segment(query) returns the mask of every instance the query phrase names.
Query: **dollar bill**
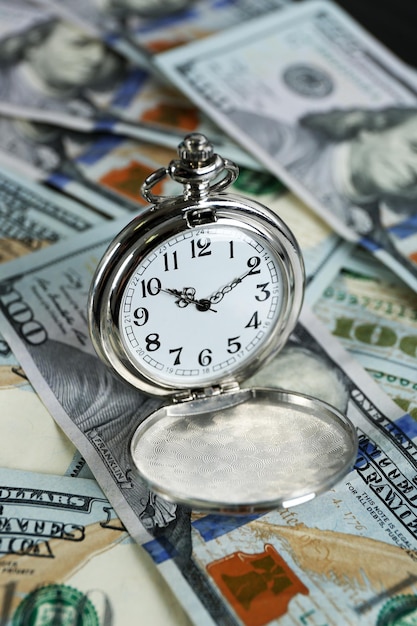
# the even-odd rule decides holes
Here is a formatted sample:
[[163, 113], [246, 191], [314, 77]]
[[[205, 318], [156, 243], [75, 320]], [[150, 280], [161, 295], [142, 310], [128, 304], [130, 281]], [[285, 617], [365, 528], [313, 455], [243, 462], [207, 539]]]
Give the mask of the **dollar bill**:
[[104, 219], [100, 212], [92, 210], [88, 207], [75, 202], [22, 176], [17, 174], [12, 170], [0, 165], [0, 264], [58, 242], [61, 239], [87, 230]]
[[95, 481], [65, 478], [58, 476], [0, 469], [0, 618], [2, 626], [22, 626], [26, 624], [90, 624], [94, 626], [117, 626], [132, 623], [134, 614], [151, 626], [173, 625], [184, 626], [191, 624], [163, 579], [153, 566], [146, 552], [133, 542]]
[[[33, 390], [23, 371], [7, 343], [0, 335], [0, 403], [3, 408], [0, 424], [0, 439], [10, 444], [3, 447], [0, 457], [0, 466], [28, 470], [48, 471], [59, 474], [73, 471], [76, 466], [79, 472], [91, 476], [74, 447], [53, 420]], [[66, 198], [1, 165], [0, 170], [0, 264], [12, 260], [57, 243], [66, 237], [83, 232], [102, 221], [103, 217], [99, 213]]]
[[[148, 155], [165, 151], [163, 146], [130, 140], [121, 135], [111, 133], [99, 134], [94, 123], [78, 118], [75, 124], [73, 117], [67, 117], [64, 121], [64, 128], [60, 126], [54, 127], [30, 123], [25, 119], [0, 116], [0, 123], [4, 131], [0, 136], [0, 165], [5, 164], [16, 172], [29, 177], [33, 180], [43, 182], [106, 215], [113, 217], [120, 216], [127, 211], [138, 211], [143, 203], [139, 193], [140, 184], [146, 176], [155, 169], [150, 165]], [[118, 158], [112, 163], [112, 155], [117, 151], [119, 156], [128, 152], [133, 156], [130, 163], [126, 164], [126, 157]], [[40, 119], [50, 119], [50, 113], [40, 110]], [[184, 136], [180, 133], [175, 133], [175, 144]], [[165, 149], [171, 156], [175, 156], [172, 147]], [[14, 116], [17, 112], [15, 105], [10, 105]], [[231, 149], [229, 157], [234, 156]]]
[[290, 0], [259, 0], [255, 3], [250, 0], [198, 0], [153, 0], [146, 2], [142, 0], [135, 2], [102, 3], [91, 0], [85, 2], [62, 0], [37, 0], [37, 4], [56, 10], [64, 17], [79, 24], [84, 28], [88, 27], [92, 34], [103, 39], [121, 54], [127, 57], [136, 64], [151, 68], [153, 54], [162, 50], [177, 46], [198, 38], [220, 31], [287, 5]]
[[[157, 92], [150, 95], [156, 97], [155, 114], [162, 117], [167, 113], [171, 118], [167, 124], [162, 120], [156, 120], [154, 124], [148, 124], [138, 121], [133, 122], [119, 118], [115, 109], [111, 113], [102, 112], [106, 117], [83, 117], [78, 115], [74, 116], [64, 111], [47, 111], [42, 106], [38, 108], [0, 100], [0, 115], [6, 119], [5, 126], [12, 124], [22, 131], [28, 131], [34, 135], [38, 133], [37, 142], [42, 143], [45, 139], [45, 125], [47, 125], [49, 132], [57, 136], [59, 132], [70, 133], [82, 143], [84, 135], [99, 135], [104, 133], [153, 143], [172, 148], [176, 147], [184, 135], [189, 131], [197, 130], [212, 137], [228, 157], [249, 166], [261, 169], [258, 163], [211, 125], [209, 120], [196, 124], [194, 120], [196, 114], [203, 119], [204, 115], [188, 104], [179, 107], [175, 105], [168, 104], [164, 111], [165, 106], [161, 101], [164, 96], [162, 88], [157, 85]], [[138, 96], [138, 109], [149, 106], [149, 102], [145, 102], [147, 95], [143, 89]], [[133, 110], [127, 113], [129, 117], [135, 114], [141, 115], [141, 111]], [[174, 97], [178, 102], [184, 99], [176, 93]], [[149, 85], [150, 91], [154, 91], [154, 86]], [[133, 101], [131, 107], [136, 108]], [[59, 155], [55, 154], [55, 162]], [[121, 114], [125, 112], [124, 107]]]
[[417, 131], [416, 76], [331, 1], [317, 1], [297, 4], [234, 29], [156, 56], [155, 63], [167, 77], [229, 134], [325, 219], [341, 236], [360, 243], [388, 265], [415, 290], [417, 285], [416, 187], [415, 183], [416, 161], [413, 146]]
[[[90, 203], [101, 209], [106, 214], [115, 217], [126, 212], [139, 212], [145, 203], [139, 192], [141, 183], [156, 169], [163, 167], [173, 159], [177, 158], [177, 153], [173, 149], [143, 142], [139, 148], [137, 142], [121, 137], [105, 136], [84, 146], [83, 152], [72, 159], [83, 179], [95, 188], [95, 198], [89, 194], [89, 189], [82, 183], [77, 186], [77, 182], [53, 172], [48, 175], [32, 168], [27, 171], [24, 163], [0, 153], [0, 166], [8, 160], [12, 162], [15, 170], [36, 180], [42, 179], [64, 191], [75, 196], [87, 197]], [[340, 239], [320, 217], [316, 215], [301, 201], [287, 190], [274, 175], [245, 167], [240, 167], [240, 177], [232, 189], [238, 193], [253, 197], [274, 210], [288, 223], [294, 232], [303, 250], [308, 282], [331, 255], [334, 261], [333, 253], [340, 243]], [[159, 183], [155, 191], [162, 195], [176, 195], [183, 191], [168, 177]], [[111, 192], [115, 198], [123, 198], [127, 204], [119, 206], [106, 203], [106, 197], [100, 195], [101, 190]]]
[[[75, 23], [67, 21], [52, 11], [44, 9], [22, 0], [14, 4], [12, 11], [7, 0], [1, 0], [0, 14], [3, 24], [0, 40], [0, 122], [3, 148], [30, 159], [41, 168], [65, 165], [69, 169], [68, 156], [85, 142], [84, 134], [110, 133], [175, 147], [187, 131], [196, 130], [210, 134], [231, 158], [238, 156], [240, 162], [253, 165], [254, 161], [225, 136], [210, 120], [173, 88], [147, 71], [127, 61], [99, 39]], [[78, 173], [72, 163], [72, 175]]]
[[[86, 231], [103, 220], [103, 216], [87, 207], [66, 198], [0, 165], [0, 264], [39, 250], [72, 235]], [[25, 380], [8, 346], [0, 336], [0, 389], [22, 384]]]
[[[71, 45], [84, 58], [91, 72], [97, 62], [115, 70], [118, 57], [99, 41], [84, 33], [79, 26], [70, 27], [50, 11], [42, 11], [27, 2], [20, 1], [11, 6], [6, 2], [0, 3], [2, 26], [0, 41], [0, 55], [2, 62], [0, 89], [0, 102], [9, 116], [0, 118], [1, 133], [0, 138], [0, 162], [12, 163], [16, 170], [48, 184], [112, 216], [119, 216], [125, 211], [137, 211], [140, 205], [132, 194], [120, 193], [121, 186], [117, 175], [100, 181], [88, 177], [86, 173], [93, 159], [95, 165], [103, 144], [119, 144], [124, 138], [114, 133], [123, 131], [136, 137], [155, 139], [155, 131], [159, 118], [153, 120], [151, 132], [137, 132], [148, 110], [161, 110], [159, 135], [170, 145], [176, 145], [185, 132], [201, 126], [197, 120], [198, 112], [180, 95], [165, 87], [147, 73], [120, 61], [126, 68], [122, 79], [109, 79], [112, 86], [101, 91], [94, 90], [86, 77], [79, 75], [84, 65], [75, 59]], [[62, 63], [53, 63], [54, 68], [60, 66], [58, 81], [63, 90], [52, 89], [35, 77], [42, 67], [48, 75], [48, 58], [56, 58], [55, 53], [43, 54], [41, 33], [53, 35], [55, 28], [62, 27], [66, 36], [54, 38], [63, 55]], [[44, 57], [34, 69], [26, 58], [34, 50]], [[136, 154], [146, 154], [149, 148], [141, 142], [136, 144]], [[135, 121], [133, 125], [120, 127], [122, 115]], [[114, 118], [102, 117], [109, 107]], [[27, 110], [27, 101], [31, 102], [31, 114]], [[107, 133], [104, 139], [98, 139], [101, 132]], [[136, 191], [141, 183], [135, 181]], [[22, 102], [25, 113], [21, 111]]]
[[[64, 243], [59, 248], [48, 248], [36, 254], [29, 272], [20, 259], [9, 264], [0, 285], [1, 328], [48, 409], [85, 458], [100, 485], [132, 537], [144, 546], [196, 624], [244, 624], [278, 622], [285, 625], [314, 614], [317, 623], [370, 624], [397, 591], [408, 592], [416, 581], [414, 487], [417, 430], [413, 419], [391, 401], [307, 310], [304, 314], [282, 353], [249, 383], [278, 386], [308, 393], [328, 401], [350, 417], [359, 432], [360, 452], [355, 470], [331, 492], [296, 509], [294, 515], [286, 510], [254, 518], [203, 516], [153, 495], [131, 472], [128, 443], [135, 428], [159, 403], [114, 378], [96, 357], [89, 340], [85, 314], [86, 301], [92, 274], [99, 259], [121, 223], [110, 223]], [[327, 554], [319, 564], [315, 547], [318, 543]], [[263, 606], [264, 590], [269, 608], [259, 614], [259, 601]], [[381, 554], [385, 555], [387, 567], [378, 574]], [[374, 555], [372, 563], [362, 562], [365, 551]]]
[[[333, 272], [338, 251], [343, 244], [341, 238], [329, 227], [327, 223], [314, 213], [311, 209], [285, 188], [281, 182], [273, 175], [248, 168], [240, 168], [239, 177], [230, 189], [244, 197], [253, 198], [273, 211], [290, 227], [296, 238], [302, 251], [306, 275], [307, 286], [313, 285], [316, 274], [320, 273], [323, 281], [324, 267], [331, 264]], [[345, 252], [340, 257], [345, 259]]]
[[159, 17], [165, 19], [173, 13], [181, 13], [194, 0], [170, 0], [163, 2], [156, 0], [149, 2], [130, 3], [104, 4], [96, 1], [70, 3], [63, 0], [36, 0], [36, 4], [51, 10], [69, 21], [73, 22], [89, 32], [96, 38], [101, 38], [105, 41], [115, 50], [139, 66], [149, 68], [151, 62], [149, 52], [139, 44], [135, 42], [132, 36], [133, 22], [139, 21], [146, 25], [150, 24]]
[[[90, 478], [91, 473], [85, 461], [68, 438], [56, 424], [29, 382], [24, 371], [6, 341], [0, 336], [0, 404], [4, 408], [0, 422], [0, 439], [9, 443], [2, 450], [0, 461], [2, 467]], [[77, 232], [82, 232], [103, 219], [100, 213], [67, 198], [30, 179], [39, 180], [40, 176], [21, 167], [21, 172], [8, 154], [2, 161], [15, 166], [15, 170], [8, 168], [0, 161], [0, 262], [5, 262], [55, 243]], [[150, 147], [148, 151], [152, 157], [151, 165], [146, 160], [146, 149], [143, 164], [137, 160], [137, 146], [133, 144], [131, 158], [126, 168], [126, 159], [111, 157], [111, 171], [103, 171], [103, 165], [97, 177], [103, 183], [132, 197], [132, 203], [138, 195], [138, 182], [153, 171], [157, 165], [158, 147]], [[98, 167], [97, 160], [98, 146], [93, 156], [86, 154], [80, 167]], [[127, 170], [130, 176], [121, 181], [121, 172]], [[162, 149], [166, 163], [168, 150]], [[109, 158], [107, 141], [106, 154]], [[85, 191], [81, 195], [85, 198]]]
[[113, 197], [109, 198], [94, 185], [80, 181], [78, 176], [75, 177], [64, 173], [65, 167], [62, 169], [52, 167], [43, 169], [31, 162], [30, 157], [26, 159], [25, 155], [17, 156], [12, 149], [9, 150], [7, 146], [2, 146], [0, 137], [0, 167], [6, 167], [18, 176], [22, 176], [36, 183], [40, 183], [61, 193], [62, 197], [66, 197], [80, 201], [86, 206], [105, 216], [111, 217], [120, 216], [125, 213], [125, 209], [121, 207], [119, 202]]
[[417, 306], [415, 293], [403, 283], [399, 282], [394, 274], [377, 262], [373, 262], [360, 251], [355, 251], [345, 257], [334, 277], [327, 283], [321, 283], [321, 294], [314, 304], [314, 311], [328, 329], [377, 381], [388, 394], [406, 411], [417, 419], [417, 405], [416, 401], [417, 379], [416, 347], [417, 337]]

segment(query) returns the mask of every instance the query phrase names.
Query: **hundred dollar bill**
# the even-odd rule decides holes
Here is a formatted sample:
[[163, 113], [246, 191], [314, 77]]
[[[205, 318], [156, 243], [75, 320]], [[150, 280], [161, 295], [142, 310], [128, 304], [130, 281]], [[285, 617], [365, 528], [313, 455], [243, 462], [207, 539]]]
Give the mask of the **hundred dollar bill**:
[[100, 213], [67, 198], [20, 175], [0, 164], [0, 264], [40, 249], [48, 245], [56, 243], [61, 239], [87, 230], [102, 221], [103, 217]]
[[192, 4], [195, 0], [153, 0], [134, 2], [98, 2], [94, 0], [69, 2], [65, 0], [35, 0], [36, 4], [54, 11], [64, 18], [77, 24], [97, 38], [101, 38], [120, 54], [140, 66], [149, 67], [150, 63], [150, 56], [146, 49], [134, 41], [132, 32], [137, 26], [137, 21], [145, 27], [150, 25], [160, 17], [164, 23], [172, 14], [176, 15], [185, 13], [188, 5]]
[[92, 34], [103, 39], [121, 54], [138, 64], [147, 67], [152, 66], [152, 55], [159, 52], [231, 27], [289, 4], [289, 0], [259, 0], [255, 3], [251, 0], [188, 0], [154, 0], [129, 2], [125, 0], [105, 3], [94, 0], [36, 0], [37, 4], [54, 9], [64, 17], [89, 29]]
[[[0, 466], [63, 473], [78, 465], [79, 473], [86, 470], [74, 447], [55, 423], [35, 393], [26, 393], [32, 389], [23, 371], [5, 340], [0, 336], [0, 403], [3, 408], [0, 423], [0, 439], [9, 443], [3, 447], [0, 456]], [[103, 217], [99, 213], [54, 192], [1, 165], [0, 170], [0, 263], [31, 253], [77, 233], [83, 232], [102, 221]]]
[[[148, 154], [164, 150], [163, 146], [130, 140], [113, 132], [100, 136], [94, 124], [89, 121], [78, 118], [74, 124], [74, 117], [66, 117], [66, 128], [41, 124], [34, 124], [24, 119], [0, 116], [0, 127], [4, 128], [0, 136], [0, 166], [4, 163], [15, 171], [29, 177], [33, 180], [43, 182], [64, 193], [79, 200], [106, 215], [113, 217], [120, 216], [127, 211], [137, 211], [142, 202], [138, 191], [143, 180], [154, 169], [149, 165]], [[111, 153], [117, 149], [119, 153], [125, 152], [123, 144], [127, 145], [133, 159], [126, 169], [126, 158], [123, 158], [122, 171], [119, 171], [119, 162], [111, 162]], [[40, 113], [41, 119], [50, 119], [50, 114], [42, 109]], [[175, 135], [175, 144], [184, 135], [178, 132]], [[14, 115], [18, 112], [15, 105], [11, 105], [11, 110]], [[229, 156], [234, 156], [231, 149]], [[164, 149], [173, 151], [171, 147]]]
[[[416, 574], [414, 555], [417, 521], [415, 511], [416, 430], [414, 421], [387, 397], [357, 363], [306, 309], [283, 352], [247, 384], [272, 385], [303, 392], [326, 400], [350, 417], [359, 432], [360, 454], [355, 470], [329, 494], [303, 506], [297, 518], [286, 518], [284, 512], [254, 518], [203, 516], [154, 495], [132, 473], [128, 445], [135, 428], [161, 401], [147, 397], [114, 377], [93, 352], [86, 323], [85, 308], [92, 274], [109, 241], [123, 224], [110, 223], [64, 243], [59, 249], [49, 248], [35, 254], [29, 272], [19, 259], [8, 265], [0, 286], [1, 328], [47, 408], [82, 454], [113, 507], [133, 538], [144, 546], [196, 625], [264, 624], [281, 619], [280, 624], [292, 624], [306, 615], [316, 613], [316, 624], [368, 624], [396, 589], [408, 591], [412, 584], [407, 576]], [[373, 566], [381, 553], [387, 555], [389, 572], [398, 572], [397, 563], [407, 563], [406, 573], [384, 576], [367, 567], [359, 578], [365, 546], [374, 552]], [[319, 567], [313, 542], [325, 531], [327, 556]], [[286, 519], [298, 519], [295, 538], [286, 533]], [[352, 547], [342, 568], [344, 545]], [[268, 612], [258, 609], [266, 593]], [[310, 543], [312, 550], [300, 554], [297, 550]]]
[[347, 350], [351, 352], [392, 398], [417, 420], [417, 364], [416, 357], [417, 335], [417, 300], [414, 292], [404, 284], [398, 281], [397, 277], [381, 264], [372, 261], [358, 250], [346, 256], [333, 279], [327, 283], [321, 283], [321, 295], [314, 304], [314, 311], [334, 336], [338, 338]]
[[32, 163], [30, 156], [26, 155], [17, 156], [12, 149], [6, 152], [3, 148], [10, 148], [1, 144], [1, 134], [0, 137], [0, 168], [6, 167], [17, 176], [22, 176], [36, 183], [40, 183], [62, 193], [64, 198], [66, 196], [81, 202], [98, 213], [110, 217], [122, 216], [126, 211], [120, 204], [117, 198], [108, 198], [97, 186], [81, 180], [79, 176], [70, 175], [66, 172], [65, 164], [62, 169], [53, 167], [56, 164], [51, 164], [51, 167], [42, 168]]
[[[77, 155], [63, 155], [62, 159], [58, 162], [53, 161], [36, 165], [32, 161], [31, 154], [20, 154], [4, 144], [0, 134], [0, 168], [5, 165], [17, 175], [22, 175], [37, 183], [43, 183], [64, 195], [81, 202], [103, 216], [112, 217], [120, 217], [128, 212], [139, 211], [141, 204], [139, 190], [142, 180], [137, 178], [132, 183], [136, 192], [126, 190], [119, 179], [117, 169], [114, 176], [106, 176], [107, 171], [101, 177], [102, 171], [97, 167], [100, 157], [104, 154], [108, 156], [111, 150], [122, 142], [122, 138], [110, 137], [99, 139], [89, 137], [92, 141], [83, 146], [83, 152], [77, 151]], [[149, 169], [145, 156], [144, 163], [141, 156], [142, 148], [145, 155], [148, 149], [134, 145], [135, 156], [130, 174], [135, 175], [146, 175]], [[90, 175], [90, 170], [95, 173], [96, 177]]]
[[319, 0], [301, 3], [205, 39], [156, 56], [154, 62], [177, 86], [231, 136], [328, 221], [338, 233], [351, 241], [358, 241], [401, 276], [415, 290], [417, 286], [416, 181], [417, 162], [414, 147], [417, 130], [417, 81], [407, 67], [332, 2]]
[[[102, 221], [103, 217], [98, 213], [34, 182], [0, 165], [0, 263], [26, 255], [77, 233], [83, 232]], [[25, 379], [16, 367], [16, 363], [7, 345], [0, 337], [0, 388], [20, 383]]]
[[[136, 121], [134, 122], [120, 118], [113, 112], [100, 114], [96, 117], [84, 117], [60, 111], [49, 111], [42, 108], [31, 107], [11, 102], [0, 100], [0, 115], [6, 119], [4, 126], [12, 124], [21, 130], [31, 131], [33, 135], [39, 134], [37, 141], [41, 144], [46, 135], [42, 133], [46, 124], [51, 133], [56, 134], [75, 133], [82, 144], [83, 135], [99, 135], [104, 133], [153, 143], [171, 148], [176, 147], [186, 132], [194, 130], [210, 135], [228, 157], [247, 165], [261, 169], [258, 163], [236, 145], [223, 136], [208, 120], [203, 123], [195, 123], [196, 114], [203, 116], [196, 109], [188, 104], [181, 107], [172, 106], [168, 105], [168, 115], [172, 116], [168, 122], [157, 120], [152, 125]], [[165, 94], [157, 93], [150, 96], [156, 95], [158, 101], [155, 113], [162, 116], [167, 112], [162, 110], [164, 106], [161, 102], [161, 97]], [[148, 95], [141, 92], [138, 99], [139, 109], [144, 103], [147, 107], [149, 103], [144, 101]], [[177, 101], [183, 100], [181, 95], [173, 95]], [[154, 91], [153, 85], [149, 90]], [[129, 116], [136, 112], [132, 111]]]
[[23, 0], [19, 0], [10, 7], [8, 0], [0, 0], [0, 17], [4, 23], [0, 35], [0, 123], [3, 149], [31, 159], [34, 164], [47, 167], [54, 163], [55, 168], [85, 140], [84, 134], [111, 133], [175, 147], [187, 131], [196, 130], [210, 134], [231, 158], [238, 156], [239, 162], [253, 164], [254, 160], [229, 139], [177, 91], [145, 70], [127, 61], [99, 39], [77, 24], [64, 20], [55, 13]]
[[[63, 473], [76, 464], [82, 464], [79, 469], [85, 469], [74, 447], [54, 422], [49, 413], [35, 394], [19, 392], [32, 389], [24, 373], [4, 339], [0, 335], [0, 402], [3, 408], [0, 424], [0, 439], [10, 444], [3, 447], [0, 459], [0, 466]], [[28, 254], [76, 233], [84, 231], [103, 220], [101, 215], [38, 184], [1, 166], [0, 171], [0, 263]]]
[[88, 624], [92, 626], [121, 626], [142, 621], [151, 626], [173, 625], [184, 626], [191, 624], [163, 579], [156, 570], [145, 551], [133, 542], [95, 481], [90, 480], [63, 478], [58, 476], [0, 469], [0, 623], [4, 626], [23, 626], [27, 624], [63, 625]]

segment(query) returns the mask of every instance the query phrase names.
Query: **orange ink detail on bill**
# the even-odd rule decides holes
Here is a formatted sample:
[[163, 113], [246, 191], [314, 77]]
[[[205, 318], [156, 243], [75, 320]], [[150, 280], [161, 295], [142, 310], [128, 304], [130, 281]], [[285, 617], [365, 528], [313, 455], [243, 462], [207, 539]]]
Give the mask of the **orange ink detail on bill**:
[[[123, 195], [133, 199], [141, 204], [147, 204], [140, 194], [140, 182], [142, 181], [153, 172], [153, 169], [133, 160], [126, 167], [114, 169], [100, 178], [100, 183], [109, 188]], [[163, 189], [163, 181], [155, 185], [153, 189], [155, 194], [161, 194]]]
[[289, 602], [298, 593], [307, 595], [309, 591], [271, 544], [266, 544], [264, 553], [252, 554], [237, 552], [212, 563], [207, 566], [207, 570], [223, 594], [246, 626], [261, 626], [287, 613]]
[[195, 130], [198, 126], [199, 122], [199, 115], [197, 109], [193, 107], [165, 103], [156, 105], [154, 108], [149, 109], [142, 114], [142, 120], [148, 122], [161, 125], [165, 127], [191, 131]]

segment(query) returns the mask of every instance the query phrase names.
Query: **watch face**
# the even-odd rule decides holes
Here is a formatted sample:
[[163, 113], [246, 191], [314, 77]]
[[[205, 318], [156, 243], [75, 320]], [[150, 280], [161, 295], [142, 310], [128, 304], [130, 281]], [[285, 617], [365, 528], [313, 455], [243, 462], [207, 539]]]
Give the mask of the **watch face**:
[[251, 361], [255, 361], [279, 325], [288, 300], [288, 279], [284, 277], [283, 265], [278, 253], [265, 237], [248, 229], [214, 223], [184, 230], [172, 236], [144, 255], [129, 276], [121, 295], [118, 323], [121, 340], [128, 359], [139, 372], [150, 380], [175, 388], [185, 388], [209, 385], [241, 370]]

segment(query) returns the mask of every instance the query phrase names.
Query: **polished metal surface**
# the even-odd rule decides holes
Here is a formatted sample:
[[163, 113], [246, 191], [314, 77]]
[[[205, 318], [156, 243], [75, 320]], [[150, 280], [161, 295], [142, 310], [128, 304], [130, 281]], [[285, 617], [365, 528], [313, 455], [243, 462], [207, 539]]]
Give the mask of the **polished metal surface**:
[[204, 511], [228, 513], [248, 513], [295, 505], [309, 500], [331, 487], [352, 467], [356, 457], [357, 445], [355, 429], [349, 420], [328, 404], [299, 394], [267, 389], [251, 389], [228, 394], [230, 398], [207, 401], [200, 401], [160, 409], [141, 424], [134, 434], [131, 445], [131, 453], [137, 472], [153, 490], [166, 498]]
[[180, 158], [171, 161], [168, 167], [159, 169], [146, 178], [141, 187], [141, 193], [148, 202], [157, 204], [167, 200], [175, 199], [175, 197], [155, 195], [151, 190], [159, 182], [168, 176], [173, 180], [184, 185], [183, 198], [196, 202], [206, 199], [210, 194], [220, 193], [236, 180], [239, 170], [233, 162], [214, 153], [212, 144], [201, 133], [192, 133], [184, 138], [183, 142], [178, 146], [178, 154]]
[[[144, 196], [155, 203], [137, 217], [116, 236], [99, 264], [91, 286], [88, 308], [91, 337], [98, 355], [122, 379], [145, 393], [171, 398], [172, 402], [145, 419], [135, 431], [130, 450], [135, 470], [151, 489], [167, 499], [206, 511], [225, 513], [248, 513], [290, 506], [309, 500], [334, 485], [353, 465], [357, 450], [356, 432], [350, 421], [331, 406], [313, 398], [276, 389], [239, 389], [240, 383], [255, 373], [284, 347], [298, 319], [304, 296], [304, 265], [298, 244], [288, 227], [276, 214], [256, 201], [222, 191], [237, 177], [238, 167], [214, 153], [211, 145], [202, 134], [190, 134], [178, 147], [179, 158], [147, 178], [142, 188]], [[141, 300], [158, 294], [143, 292], [147, 268], [168, 249], [204, 233], [214, 238], [220, 233], [228, 245], [243, 240], [262, 251], [277, 287], [270, 322], [250, 342], [239, 359], [229, 356], [219, 365], [197, 369], [190, 385], [191, 375], [166, 374], [167, 364], [155, 360], [157, 367], [146, 365], [153, 358], [137, 342], [130, 310], [137, 283], [142, 285], [134, 312], [145, 310]], [[256, 268], [261, 262], [259, 257], [244, 258], [245, 267], [234, 268], [230, 277], [225, 272], [225, 261], [214, 264], [206, 274], [214, 283], [204, 282], [204, 270], [197, 264], [194, 271], [174, 266], [177, 283], [165, 285], [154, 273], [150, 281], [158, 281], [158, 293], [168, 294], [169, 304], [162, 326], [170, 328], [170, 353], [180, 354], [175, 342], [190, 333], [182, 311], [193, 312], [195, 340], [208, 328], [207, 345], [222, 333], [226, 319], [235, 332], [237, 307], [247, 307], [248, 299], [243, 289], [232, 308], [225, 307], [219, 315], [220, 325], [208, 323], [215, 311], [239, 292], [236, 288], [252, 270], [251, 258], [257, 259]], [[151, 189], [166, 175], [183, 184], [183, 195], [176, 197], [155, 196]], [[148, 339], [155, 350], [161, 348], [155, 332], [162, 323], [158, 301]], [[127, 324], [131, 339], [127, 340], [123, 324]], [[172, 269], [164, 265], [162, 273]], [[150, 314], [146, 308], [146, 323]]]
[[[304, 267], [301, 252], [293, 235], [284, 222], [273, 212], [259, 203], [233, 194], [214, 193], [209, 181], [219, 174], [212, 162], [216, 155], [210, 156], [208, 149], [204, 147], [204, 158], [208, 159], [208, 164], [199, 157], [192, 163], [188, 152], [186, 161], [179, 163], [175, 162], [174, 170], [190, 168], [190, 186], [185, 185], [184, 196], [161, 200], [146, 212], [142, 213], [115, 237], [101, 261], [93, 278], [88, 303], [88, 312], [90, 331], [94, 347], [102, 360], [124, 380], [146, 393], [159, 396], [191, 395], [192, 391], [187, 383], [180, 383], [175, 387], [146, 372], [128, 355], [121, 339], [120, 320], [120, 308], [125, 286], [135, 272], [140, 260], [159, 248], [169, 239], [187, 231], [191, 232], [202, 225], [213, 224], [220, 227], [233, 228], [264, 240], [274, 256], [274, 260], [282, 275], [280, 314], [275, 327], [259, 348], [252, 362], [242, 366], [238, 363], [209, 384], [230, 386], [233, 381], [240, 382], [250, 376], [283, 347], [295, 325], [300, 312], [304, 294]], [[227, 170], [226, 179], [237, 169], [234, 163], [230, 173], [227, 162], [222, 168]], [[154, 179], [150, 176], [146, 185], [152, 185]], [[184, 148], [181, 143], [179, 151], [184, 156]], [[192, 385], [197, 388], [207, 386], [205, 381], [202, 385]], [[214, 180], [214, 190], [219, 188]], [[224, 279], [220, 275], [219, 285]], [[195, 141], [195, 134], [190, 137]]]

